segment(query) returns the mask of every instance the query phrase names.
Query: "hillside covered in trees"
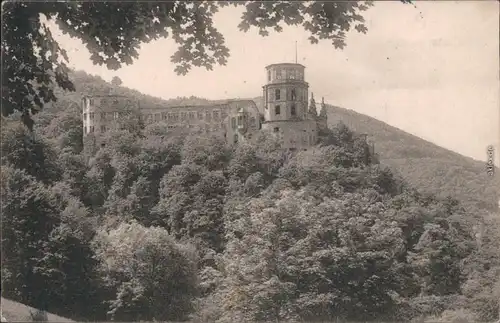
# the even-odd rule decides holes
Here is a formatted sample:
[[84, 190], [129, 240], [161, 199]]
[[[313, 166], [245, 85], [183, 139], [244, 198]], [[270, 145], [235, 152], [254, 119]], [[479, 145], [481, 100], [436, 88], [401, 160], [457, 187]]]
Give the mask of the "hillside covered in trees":
[[[32, 135], [16, 118], [2, 120], [1, 174], [2, 250], [2, 291], [4, 297], [78, 321], [134, 321], [145, 320], [214, 322], [376, 320], [447, 319], [457, 317], [471, 321], [492, 321], [498, 319], [500, 292], [500, 235], [498, 214], [474, 208], [451, 196], [440, 196], [418, 192], [418, 187], [376, 161], [364, 139], [342, 122], [321, 134], [319, 144], [311, 150], [294, 153], [282, 151], [272, 136], [262, 131], [256, 143], [228, 146], [219, 138], [172, 132], [161, 124], [111, 131], [106, 134], [108, 144], [93, 151], [83, 150], [81, 114], [77, 104], [82, 93], [119, 93], [144, 100], [146, 104], [183, 104], [200, 100], [190, 97], [165, 102], [78, 72], [74, 76], [77, 89], [37, 115], [35, 131]], [[380, 159], [384, 158], [383, 144], [376, 142]]]
[[[379, 156], [381, 163], [388, 166], [421, 191], [442, 196], [450, 195], [458, 199], [469, 207], [494, 211], [498, 209], [498, 203], [500, 199], [500, 183], [498, 176], [492, 177], [488, 176], [485, 167], [485, 162], [472, 159], [446, 149], [373, 118], [351, 110], [327, 104], [329, 110], [328, 117], [330, 126], [334, 126], [339, 122], [346, 124], [351, 130], [367, 134], [367, 139], [375, 144], [375, 149]], [[262, 98], [253, 98], [258, 106], [262, 107]], [[496, 173], [500, 173], [497, 168]]]

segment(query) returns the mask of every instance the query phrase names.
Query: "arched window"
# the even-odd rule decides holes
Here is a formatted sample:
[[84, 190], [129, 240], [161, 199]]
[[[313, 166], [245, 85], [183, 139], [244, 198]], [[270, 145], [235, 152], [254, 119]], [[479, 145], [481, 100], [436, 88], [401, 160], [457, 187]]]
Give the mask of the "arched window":
[[291, 100], [294, 101], [296, 100], [296, 89], [291, 89]]
[[275, 108], [275, 115], [280, 115], [280, 105], [276, 105]]
[[295, 104], [292, 104], [290, 110], [291, 115], [294, 116], [296, 115], [296, 108]]
[[232, 129], [236, 129], [236, 121], [235, 117], [232, 117], [231, 119], [231, 123]]
[[275, 89], [275, 100], [280, 100], [280, 89]]

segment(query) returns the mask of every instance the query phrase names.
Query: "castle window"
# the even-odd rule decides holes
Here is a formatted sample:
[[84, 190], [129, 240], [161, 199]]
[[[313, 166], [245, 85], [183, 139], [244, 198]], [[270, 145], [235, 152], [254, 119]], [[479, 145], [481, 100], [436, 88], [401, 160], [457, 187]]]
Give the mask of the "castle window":
[[167, 120], [168, 116], [168, 114], [166, 113], [162, 113], [162, 120]]
[[94, 131], [94, 126], [90, 126], [90, 133], [93, 133]]
[[280, 89], [275, 89], [275, 100], [280, 100]]
[[220, 119], [219, 118], [219, 111], [213, 111], [213, 118], [216, 120]]
[[296, 100], [296, 89], [291, 89], [291, 100], [294, 101]]
[[289, 70], [289, 77], [290, 79], [294, 79], [296, 78], [295, 76], [295, 72], [297, 72], [293, 69]]
[[106, 126], [105, 125], [101, 125], [100, 130], [102, 133], [106, 132]]
[[89, 100], [90, 105], [93, 105], [94, 104], [94, 100], [95, 99], [91, 98]]
[[231, 123], [232, 129], [236, 129], [236, 121], [235, 117], [232, 117], [231, 119]]
[[281, 130], [280, 129], [279, 127], [275, 127], [274, 130], [275, 133], [277, 133]]
[[236, 143], [238, 142], [238, 135], [236, 134], [234, 134], [233, 138], [233, 142]]
[[275, 108], [275, 115], [280, 115], [280, 105], [276, 105]]
[[271, 81], [271, 70], [268, 70], [268, 74], [267, 72], [268, 76], [268, 81]]
[[276, 79], [281, 79], [282, 77], [282, 70], [280, 69], [276, 69]]
[[211, 115], [210, 111], [206, 111], [205, 114], [206, 120], [209, 121], [211, 120]]
[[83, 113], [83, 118], [85, 122], [87, 118], [87, 114], [85, 113]]
[[203, 113], [201, 112], [197, 112], [197, 116], [199, 120], [203, 120]]
[[94, 114], [95, 116], [94, 112], [90, 112], [92, 113], [89, 113], [89, 118], [90, 120], [94, 120]]
[[296, 108], [295, 104], [292, 104], [291, 107], [290, 111], [292, 116], [295, 116], [296, 114]]
[[255, 117], [251, 117], [250, 119], [250, 123], [251, 127], [256, 127], [256, 119]]
[[194, 119], [195, 117], [195, 113], [193, 112], [189, 112], [189, 119]]

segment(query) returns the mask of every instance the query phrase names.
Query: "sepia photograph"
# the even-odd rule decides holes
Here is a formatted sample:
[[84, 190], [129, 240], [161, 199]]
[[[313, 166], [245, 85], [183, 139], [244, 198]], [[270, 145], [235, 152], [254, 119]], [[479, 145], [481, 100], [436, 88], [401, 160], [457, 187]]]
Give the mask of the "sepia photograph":
[[155, 322], [220, 323], [255, 322], [500, 323], [500, 4], [499, 0], [289, 1], [9, 1], [1, 2], [1, 57], [2, 93], [0, 125], [1, 322]]

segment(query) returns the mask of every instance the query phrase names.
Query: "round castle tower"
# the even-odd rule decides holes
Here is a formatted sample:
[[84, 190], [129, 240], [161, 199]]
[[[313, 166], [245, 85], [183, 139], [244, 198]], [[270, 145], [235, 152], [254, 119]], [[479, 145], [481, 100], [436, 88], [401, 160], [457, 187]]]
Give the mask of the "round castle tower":
[[318, 124], [318, 115], [316, 111], [312, 113], [308, 109], [308, 93], [309, 85], [305, 80], [304, 74], [305, 68], [303, 65], [295, 63], [283, 63], [279, 64], [273, 64], [266, 67], [267, 75], [267, 83], [263, 86], [264, 106], [264, 121], [261, 127], [276, 134], [280, 139], [284, 148], [293, 150], [298, 149], [306, 149], [316, 144], [318, 136], [319, 125]]

